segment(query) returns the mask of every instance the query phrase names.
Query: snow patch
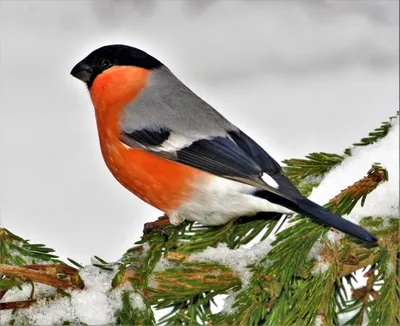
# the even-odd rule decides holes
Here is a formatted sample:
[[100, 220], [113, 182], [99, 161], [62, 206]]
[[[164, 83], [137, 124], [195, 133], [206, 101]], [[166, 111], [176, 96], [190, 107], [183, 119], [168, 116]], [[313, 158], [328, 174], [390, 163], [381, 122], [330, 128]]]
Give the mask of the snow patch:
[[321, 315], [318, 315], [315, 320], [314, 326], [322, 326], [326, 324], [325, 322], [325, 318]]
[[308, 259], [312, 259], [317, 261], [311, 272], [312, 274], [313, 275], [326, 273], [329, 269], [330, 265], [324, 258], [321, 254], [323, 249], [323, 244], [322, 240], [318, 240], [313, 246], [310, 251], [308, 255]]
[[395, 270], [395, 265], [391, 262], [389, 262], [386, 267], [385, 274], [385, 278], [388, 278], [392, 275]]
[[[35, 305], [27, 309], [20, 309], [11, 317], [11, 310], [0, 311], [0, 325], [8, 324], [13, 317], [16, 324], [27, 323], [30, 325], [50, 325], [59, 324], [65, 321], [76, 323], [80, 322], [91, 325], [102, 325], [116, 322], [114, 315], [116, 311], [122, 308], [122, 293], [125, 288], [111, 289], [111, 282], [118, 270], [116, 266], [113, 271], [106, 271], [90, 265], [80, 269], [80, 274], [85, 284], [85, 290], [71, 290], [67, 292], [72, 296], [49, 300], [44, 299], [45, 296], [56, 294], [56, 290], [52, 287], [36, 283], [35, 286], [34, 298], [38, 300]], [[8, 291], [1, 301], [4, 302], [19, 301], [28, 299], [31, 292], [31, 284], [23, 284], [22, 291], [15, 289]], [[146, 307], [140, 294], [136, 293], [130, 294], [132, 306], [142, 310]]]
[[230, 291], [228, 291], [228, 295], [225, 299], [222, 311], [221, 312], [226, 314], [230, 314], [234, 313], [237, 308], [238, 307], [233, 307], [233, 303], [234, 305], [236, 295], [238, 295], [241, 291], [236, 292]]
[[155, 267], [154, 266], [154, 271], [159, 271], [167, 269], [175, 268], [176, 267], [176, 263], [172, 261], [162, 257], [157, 263]]
[[324, 274], [329, 270], [331, 266], [328, 262], [324, 261], [319, 261], [314, 267], [311, 272], [312, 275], [323, 274]]
[[139, 309], [137, 310], [142, 310], [142, 311], [146, 309], [146, 305], [143, 299], [142, 295], [139, 295], [141, 294], [135, 292], [131, 292], [129, 296], [132, 307]]
[[361, 207], [361, 201], [359, 201], [347, 218], [354, 222], [358, 222], [366, 216], [399, 217], [399, 117], [392, 120], [392, 126], [385, 138], [375, 143], [364, 147], [356, 147], [352, 149], [352, 156], [346, 158], [339, 166], [335, 167], [332, 171], [328, 172], [318, 187], [314, 188], [309, 199], [322, 205], [326, 203], [344, 189], [355, 182], [363, 178], [374, 163], [379, 163], [389, 172], [389, 180], [378, 186], [373, 192], [368, 195], [363, 207]]
[[227, 245], [221, 242], [216, 248], [209, 247], [202, 252], [193, 254], [191, 256], [191, 261], [208, 262], [214, 262], [228, 267], [232, 270], [234, 274], [240, 278], [244, 288], [249, 284], [252, 273], [249, 269], [248, 266], [255, 263], [265, 257], [266, 254], [272, 249], [271, 244], [274, 239], [275, 238], [271, 237], [249, 248], [245, 248], [229, 249]]

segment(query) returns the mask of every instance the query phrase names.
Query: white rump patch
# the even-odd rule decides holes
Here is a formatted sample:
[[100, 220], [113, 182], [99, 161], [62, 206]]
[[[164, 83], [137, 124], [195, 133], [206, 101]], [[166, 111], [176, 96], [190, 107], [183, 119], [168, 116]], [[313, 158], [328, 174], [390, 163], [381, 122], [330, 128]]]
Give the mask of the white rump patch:
[[220, 177], [212, 176], [202, 182], [194, 183], [195, 192], [190, 201], [186, 202], [175, 212], [168, 212], [168, 216], [172, 217], [171, 223], [179, 223], [182, 218], [191, 221], [197, 221], [204, 225], [220, 225], [226, 223], [234, 217], [253, 215], [259, 212], [274, 212], [286, 214], [291, 214], [292, 211], [282, 206], [272, 203], [265, 199], [252, 195], [258, 188], [235, 181], [222, 178]]

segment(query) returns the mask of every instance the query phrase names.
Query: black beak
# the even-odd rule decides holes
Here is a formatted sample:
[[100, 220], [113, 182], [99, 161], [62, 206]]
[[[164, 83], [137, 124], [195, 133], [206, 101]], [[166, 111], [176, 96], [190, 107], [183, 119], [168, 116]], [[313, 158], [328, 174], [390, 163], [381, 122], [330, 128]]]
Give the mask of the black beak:
[[93, 69], [87, 64], [83, 62], [79, 62], [71, 71], [71, 75], [84, 82], [88, 82], [90, 81], [93, 74]]

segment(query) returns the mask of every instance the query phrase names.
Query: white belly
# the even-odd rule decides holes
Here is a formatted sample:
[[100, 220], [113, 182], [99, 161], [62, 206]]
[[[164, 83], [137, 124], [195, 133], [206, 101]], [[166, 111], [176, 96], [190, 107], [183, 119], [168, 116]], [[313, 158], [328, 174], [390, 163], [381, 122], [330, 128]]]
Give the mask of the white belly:
[[241, 216], [253, 215], [259, 212], [269, 212], [292, 213], [292, 211], [261, 198], [251, 195], [257, 190], [255, 187], [247, 185], [234, 181], [215, 176], [208, 180], [195, 185], [195, 191], [191, 201], [180, 206], [179, 209], [168, 214], [171, 224], [179, 224], [185, 220], [196, 221], [204, 225], [217, 225], [224, 224], [233, 218]]

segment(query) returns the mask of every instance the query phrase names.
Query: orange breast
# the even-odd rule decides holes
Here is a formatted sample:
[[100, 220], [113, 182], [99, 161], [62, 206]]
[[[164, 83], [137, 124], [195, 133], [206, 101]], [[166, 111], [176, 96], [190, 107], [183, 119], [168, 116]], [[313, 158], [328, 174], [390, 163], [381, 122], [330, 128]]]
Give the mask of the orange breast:
[[119, 122], [124, 106], [135, 99], [145, 85], [149, 70], [133, 67], [113, 67], [104, 72], [96, 78], [90, 90], [90, 94], [95, 108], [99, 136], [102, 153], [107, 166], [118, 181], [130, 191], [148, 203], [167, 213], [176, 209], [192, 196], [192, 185], [199, 177], [207, 175], [198, 170], [157, 157], [142, 150], [129, 148], [119, 140], [120, 129]]
[[167, 213], [178, 208], [184, 202], [190, 198], [192, 194], [192, 183], [196, 180], [199, 173], [197, 170], [165, 160], [152, 155], [141, 150], [133, 149], [126, 149], [118, 143], [114, 142], [103, 141], [102, 150], [103, 156], [108, 167], [118, 181], [134, 194], [155, 207]]

